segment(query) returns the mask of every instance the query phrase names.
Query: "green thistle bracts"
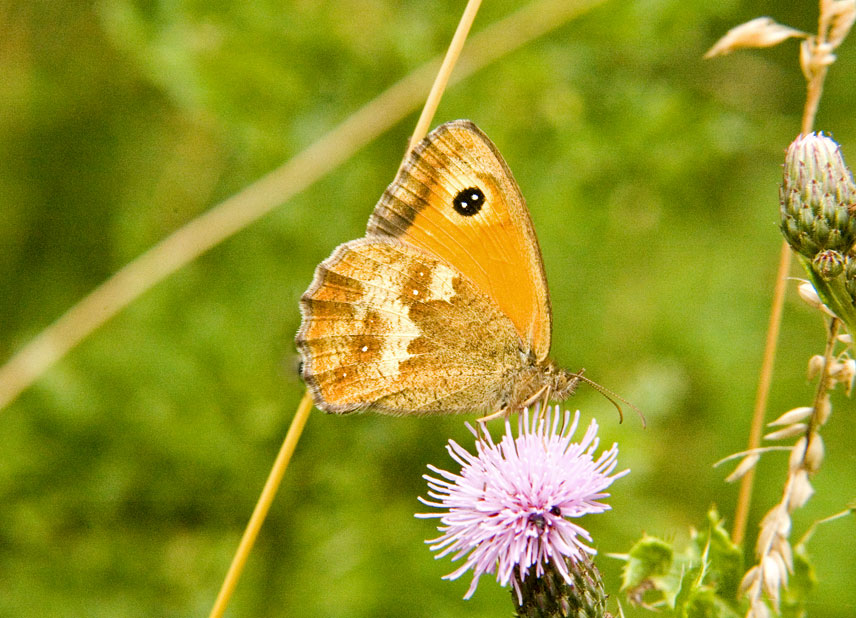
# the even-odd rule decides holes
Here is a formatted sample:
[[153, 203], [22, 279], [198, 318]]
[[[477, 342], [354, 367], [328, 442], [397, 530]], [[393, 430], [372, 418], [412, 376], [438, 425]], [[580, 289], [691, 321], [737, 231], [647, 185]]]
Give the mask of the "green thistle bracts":
[[856, 240], [856, 185], [836, 142], [821, 134], [811, 134], [798, 137], [788, 148], [780, 194], [781, 230], [790, 245], [799, 255], [819, 296], [829, 309], [845, 322], [849, 332], [854, 333], [856, 325], [856, 256], [853, 251]]
[[848, 258], [845, 262], [844, 274], [845, 286], [848, 293], [854, 298], [856, 298], [856, 259]]
[[831, 249], [827, 249], [816, 254], [811, 261], [811, 266], [826, 282], [836, 278], [844, 272], [845, 257], [839, 251]]
[[856, 218], [850, 214], [856, 203], [856, 188], [850, 171], [845, 164], [837, 143], [824, 135], [811, 134], [804, 137], [798, 137], [789, 147], [786, 157], [783, 181], [780, 191], [781, 217], [781, 229], [792, 248], [811, 260], [821, 251], [832, 250], [844, 255], [850, 251], [856, 239]]
[[511, 593], [516, 605], [516, 617], [521, 618], [612, 618], [606, 607], [606, 595], [599, 572], [589, 558], [576, 562], [566, 561], [566, 567], [573, 583], [569, 585], [552, 563], [548, 564], [543, 575], [539, 577], [531, 570], [521, 582], [518, 572], [514, 574], [519, 586], [523, 604], [517, 606], [518, 598], [515, 589]]

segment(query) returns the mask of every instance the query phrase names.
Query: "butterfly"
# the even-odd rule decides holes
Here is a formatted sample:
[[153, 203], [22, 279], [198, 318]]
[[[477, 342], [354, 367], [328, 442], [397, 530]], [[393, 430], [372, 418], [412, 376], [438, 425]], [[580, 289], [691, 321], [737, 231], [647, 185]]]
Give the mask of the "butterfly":
[[549, 359], [552, 329], [550, 299], [539, 246], [526, 204], [508, 166], [491, 140], [472, 121], [458, 120], [440, 125], [412, 150], [371, 214], [365, 237], [342, 244], [316, 268], [313, 282], [300, 299], [302, 322], [295, 341], [302, 358], [302, 376], [320, 410], [342, 414], [369, 409], [390, 415], [419, 415], [472, 412], [500, 415], [513, 413], [540, 400], [563, 400], [573, 392], [583, 375], [560, 368]]

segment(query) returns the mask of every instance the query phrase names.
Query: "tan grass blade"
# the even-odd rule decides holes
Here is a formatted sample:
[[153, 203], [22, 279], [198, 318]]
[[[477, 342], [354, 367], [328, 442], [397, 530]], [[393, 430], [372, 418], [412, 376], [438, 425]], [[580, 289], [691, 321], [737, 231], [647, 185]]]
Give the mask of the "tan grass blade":
[[[781, 249], [763, 355], [759, 376], [747, 450], [751, 451], [758, 448], [761, 442], [766, 408], [770, 389], [775, 358], [784, 305], [784, 301], [791, 261], [791, 251], [787, 242], [783, 241]], [[734, 519], [734, 527], [732, 531], [732, 541], [739, 545], [744, 539], [752, 495], [755, 470], [753, 466], [741, 479]]]
[[267, 479], [229, 568], [209, 617], [218, 618], [223, 615], [241, 574], [278, 489], [303, 430], [312, 408], [312, 398], [307, 390], [299, 404], [282, 446]]
[[[482, 0], [470, 0], [466, 7], [428, 96], [419, 119], [409, 142], [408, 152], [426, 136], [437, 108], [462, 51], [472, 25]], [[407, 158], [403, 157], [402, 162]]]

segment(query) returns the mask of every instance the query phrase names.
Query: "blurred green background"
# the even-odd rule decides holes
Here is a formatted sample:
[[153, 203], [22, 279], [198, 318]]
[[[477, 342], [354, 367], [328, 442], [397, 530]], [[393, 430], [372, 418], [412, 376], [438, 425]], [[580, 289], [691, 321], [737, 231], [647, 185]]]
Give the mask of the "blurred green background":
[[[600, 421], [603, 443], [620, 442], [620, 464], [633, 472], [613, 485], [612, 511], [588, 520], [609, 591], [618, 597], [619, 563], [606, 554], [625, 551], [643, 531], [681, 541], [714, 502], [731, 523], [737, 491], [711, 463], [745, 446], [779, 247], [777, 186], [784, 149], [798, 131], [804, 92], [796, 41], [704, 62], [702, 55], [729, 27], [764, 14], [804, 31], [816, 28], [817, 4], [764, 1], [612, 0], [503, 58], [447, 92], [434, 124], [463, 116], [475, 120], [502, 150], [528, 200], [543, 251], [555, 312], [554, 358], [635, 402], [647, 415], [646, 431], [631, 413], [621, 425], [607, 400], [585, 387], [567, 404]], [[299, 322], [297, 303], [316, 266], [337, 244], [362, 235], [368, 214], [395, 171], [416, 118], [415, 112], [321, 181], [162, 283], [83, 343], [0, 415], [0, 616], [206, 616], [300, 396], [293, 337]], [[0, 358], [7, 358], [97, 284], [175, 229], [299, 152], [391, 84], [446, 48], [464, 1], [358, 2], [198, 0], [11, 1], [0, 5]], [[370, 414], [338, 418], [315, 412], [230, 607], [230, 616], [510, 616], [509, 594], [486, 577], [471, 601], [461, 601], [470, 580], [440, 581], [454, 566], [434, 559], [422, 540], [436, 536], [435, 521], [415, 519], [427, 464], [452, 467], [443, 445], [450, 436], [471, 446], [462, 418], [392, 419]], [[814, 390], [803, 378], [808, 357], [823, 350], [823, 324], [797, 298], [791, 285], [770, 405], [771, 416], [810, 402]], [[838, 392], [825, 438], [827, 454], [812, 501], [794, 517], [795, 535], [854, 497], [853, 403]], [[811, 546], [821, 582], [809, 609], [815, 616], [852, 616], [856, 610], [852, 520], [821, 528]], [[851, 40], [844, 43], [828, 81], [816, 127], [832, 132], [856, 162], [856, 57]], [[780, 494], [786, 455], [762, 460], [749, 532]], [[517, 2], [486, 2], [474, 26], [476, 32], [516, 10]]]

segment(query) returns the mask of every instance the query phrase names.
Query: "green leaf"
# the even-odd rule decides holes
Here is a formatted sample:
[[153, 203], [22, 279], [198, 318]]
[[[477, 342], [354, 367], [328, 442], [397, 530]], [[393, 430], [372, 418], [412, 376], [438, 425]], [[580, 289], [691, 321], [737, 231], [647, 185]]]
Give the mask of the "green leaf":
[[674, 551], [672, 545], [663, 540], [646, 534], [641, 540], [636, 543], [630, 551], [623, 571], [622, 584], [622, 590], [631, 590], [636, 588], [644, 582], [652, 578], [668, 574], [673, 561]]
[[713, 585], [716, 589], [719, 596], [728, 601], [736, 602], [739, 584], [743, 575], [743, 554], [739, 547], [732, 542], [729, 534], [723, 525], [723, 521], [716, 508], [712, 506], [707, 515], [707, 528], [697, 533], [695, 541], [700, 554], [707, 554], [707, 566], [706, 583]]
[[681, 613], [686, 618], [738, 618], [741, 614], [736, 611], [720, 598], [712, 587], [705, 586], [695, 590], [689, 598]]
[[817, 585], [817, 580], [814, 568], [803, 546], [797, 546], [793, 555], [793, 572], [789, 578], [788, 587], [784, 590], [782, 606], [782, 618], [798, 618], [805, 615], [805, 604], [809, 595]]
[[673, 601], [673, 605], [676, 610], [676, 615], [683, 614], [693, 598], [694, 598], [706, 588], [701, 586], [704, 576], [704, 570], [697, 565], [693, 567], [685, 569], [682, 574], [677, 592]]
[[714, 507], [707, 512], [706, 525], [692, 532], [692, 542], [677, 555], [672, 545], [660, 539], [646, 535], [634, 545], [626, 559], [623, 588], [635, 602], [644, 601], [661, 609], [672, 609], [671, 615], [685, 617], [707, 617], [734, 618], [740, 615], [736, 598], [737, 590], [742, 573], [742, 553], [731, 540], [721, 517]]

